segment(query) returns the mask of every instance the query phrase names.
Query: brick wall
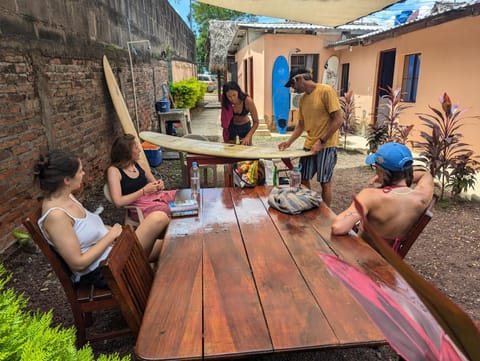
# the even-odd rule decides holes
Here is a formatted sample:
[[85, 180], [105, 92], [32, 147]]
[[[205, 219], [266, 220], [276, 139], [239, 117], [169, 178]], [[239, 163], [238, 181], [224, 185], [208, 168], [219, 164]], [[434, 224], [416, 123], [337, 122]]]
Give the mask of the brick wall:
[[[114, 138], [122, 132], [106, 86], [102, 63], [102, 56], [106, 54], [127, 103], [131, 118], [135, 120], [135, 112], [132, 81], [128, 54], [125, 43], [123, 48], [99, 40], [98, 31], [94, 42], [89, 34], [92, 30], [92, 24], [87, 21], [83, 23], [86, 28], [85, 33], [81, 32], [82, 27], [77, 23], [76, 34], [66, 32], [61, 23], [45, 22], [51, 18], [53, 6], [35, 6], [43, 2], [31, 1], [32, 9], [17, 9], [16, 13], [6, 0], [0, 7], [0, 228], [0, 253], [15, 241], [10, 232], [15, 228], [21, 228], [21, 219], [35, 208], [40, 191], [33, 184], [32, 167], [42, 149], [63, 148], [72, 150], [80, 156], [86, 172], [84, 182], [87, 188], [104, 181], [103, 174], [108, 165], [110, 148]], [[159, 57], [141, 51], [133, 57], [138, 116], [141, 130], [150, 129], [156, 120], [155, 101], [161, 98], [161, 84], [168, 80], [167, 62]], [[117, 28], [112, 27], [111, 39], [121, 39], [125, 29], [120, 29], [120, 14], [110, 9], [111, 13], [105, 13], [103, 28], [116, 22]], [[82, 1], [72, 2], [68, 4], [92, 6], [95, 2]], [[174, 24], [170, 28], [183, 28], [183, 21], [174, 18]], [[143, 26], [151, 26], [139, 20], [134, 27], [138, 31]], [[86, 15], [99, 10], [97, 7], [83, 10]], [[46, 2], [61, 5], [63, 1]], [[105, 11], [106, 5], [100, 1], [100, 6]]]

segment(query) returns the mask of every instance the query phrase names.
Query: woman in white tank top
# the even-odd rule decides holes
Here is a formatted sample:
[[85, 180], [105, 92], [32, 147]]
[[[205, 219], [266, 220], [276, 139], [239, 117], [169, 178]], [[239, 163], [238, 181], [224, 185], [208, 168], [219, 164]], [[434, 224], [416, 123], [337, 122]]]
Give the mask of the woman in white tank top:
[[[80, 282], [84, 279], [90, 280], [92, 274], [99, 277], [98, 267], [101, 261], [107, 257], [113, 242], [120, 234], [122, 230], [121, 224], [106, 226], [98, 215], [92, 213], [85, 209], [72, 193], [81, 187], [83, 177], [85, 173], [80, 159], [70, 152], [58, 150], [52, 150], [45, 156], [41, 156], [34, 168], [35, 175], [44, 194], [42, 205], [42, 215], [39, 221], [39, 226], [47, 240], [56, 250], [65, 261], [71, 270], [74, 282]], [[162, 212], [154, 212], [149, 215], [135, 231], [150, 261], [155, 261], [160, 253], [161, 243], [157, 238], [168, 224], [168, 216]], [[98, 282], [100, 286], [102, 282]]]

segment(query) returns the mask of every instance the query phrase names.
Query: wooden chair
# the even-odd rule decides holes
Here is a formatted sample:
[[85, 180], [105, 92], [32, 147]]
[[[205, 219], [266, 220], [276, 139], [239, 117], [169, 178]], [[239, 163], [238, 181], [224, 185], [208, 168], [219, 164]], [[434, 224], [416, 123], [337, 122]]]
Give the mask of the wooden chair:
[[103, 261], [101, 266], [104, 277], [115, 298], [119, 301], [121, 311], [130, 328], [134, 334], [138, 333], [141, 323], [154, 276], [153, 272], [146, 255], [133, 229], [130, 225], [126, 225], [121, 234], [115, 242], [111, 252], [105, 261]]
[[433, 197], [432, 200], [427, 208], [414, 225], [409, 231], [404, 239], [400, 243], [399, 248], [398, 246], [397, 252], [403, 260], [406, 255], [418, 237], [425, 227], [430, 221], [433, 215], [433, 208], [436, 201], [436, 197]]
[[120, 305], [109, 290], [104, 290], [96, 289], [92, 286], [79, 286], [73, 283], [71, 279], [71, 271], [65, 262], [49, 244], [41, 232], [37, 222], [40, 216], [40, 209], [35, 214], [24, 219], [23, 223], [33, 239], [49, 262], [52, 268], [59, 280], [63, 288], [71, 307], [77, 332], [77, 337], [76, 342], [78, 347], [83, 346], [87, 341], [92, 342], [100, 341], [124, 335], [132, 332], [127, 328], [89, 335], [87, 333], [87, 328], [93, 325], [92, 312], [115, 308]]
[[[144, 216], [143, 211], [139, 207], [127, 205], [128, 206], [126, 206], [121, 207], [125, 209], [124, 223], [132, 225], [133, 227], [137, 227], [141, 221], [142, 222], [144, 220]], [[103, 189], [104, 195], [107, 200], [112, 204], [114, 204], [113, 203], [109, 190], [108, 184], [106, 183], [105, 182]], [[137, 214], [138, 221], [132, 218], [130, 214], [131, 210]]]

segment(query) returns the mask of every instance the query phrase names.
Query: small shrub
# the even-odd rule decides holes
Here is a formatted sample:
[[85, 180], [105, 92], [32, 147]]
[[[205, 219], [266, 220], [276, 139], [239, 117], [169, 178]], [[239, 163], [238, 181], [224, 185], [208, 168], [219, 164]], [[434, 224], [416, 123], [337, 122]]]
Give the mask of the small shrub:
[[[26, 311], [27, 299], [22, 295], [17, 295], [13, 289], [5, 286], [13, 276], [5, 271], [4, 265], [0, 264], [0, 360], [19, 361], [36, 361], [51, 360], [74, 361], [95, 361], [92, 348], [88, 344], [79, 350], [76, 349], [75, 344], [76, 333], [74, 328], [51, 327], [52, 311], [45, 313], [33, 313]], [[100, 355], [97, 361], [129, 361], [130, 357], [120, 358], [118, 354]]]
[[207, 85], [193, 78], [177, 82], [171, 83], [171, 94], [174, 100], [176, 108], [186, 108], [190, 109], [195, 107], [196, 103], [203, 98], [205, 94], [207, 89]]
[[421, 131], [421, 137], [425, 140], [422, 142], [415, 142], [416, 146], [420, 148], [420, 155], [424, 157], [430, 169], [432, 176], [439, 179], [441, 187], [440, 199], [444, 198], [445, 187], [450, 187], [452, 191], [452, 196], [456, 197], [459, 193], [475, 186], [475, 172], [480, 169], [480, 163], [473, 157], [473, 153], [469, 148], [468, 144], [461, 142], [463, 135], [458, 131], [461, 127], [462, 116], [465, 110], [459, 110], [457, 105], [453, 105], [446, 92], [439, 100], [442, 106], [442, 110], [437, 109], [429, 106], [434, 114], [416, 113], [423, 123], [431, 132]]
[[387, 87], [387, 89], [380, 88], [388, 93], [381, 97], [386, 101], [378, 107], [378, 118], [376, 122], [369, 126], [367, 141], [370, 152], [375, 152], [380, 145], [387, 142], [397, 142], [402, 144], [406, 144], [409, 134], [413, 127], [413, 125], [405, 126], [400, 124], [399, 119], [402, 112], [406, 109], [410, 108], [412, 106], [402, 104], [401, 93], [401, 89], [397, 88]]
[[341, 132], [344, 137], [344, 149], [346, 149], [347, 134], [351, 131], [351, 127], [354, 126], [357, 121], [357, 118], [355, 114], [355, 110], [356, 108], [353, 93], [353, 91], [351, 90], [343, 96], [339, 98], [340, 105], [342, 110], [343, 122], [341, 128]]

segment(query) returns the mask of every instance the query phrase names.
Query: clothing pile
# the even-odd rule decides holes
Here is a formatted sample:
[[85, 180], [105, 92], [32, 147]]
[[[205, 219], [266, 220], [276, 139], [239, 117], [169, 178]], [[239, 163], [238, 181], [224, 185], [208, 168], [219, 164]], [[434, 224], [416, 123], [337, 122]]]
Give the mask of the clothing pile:
[[284, 213], [293, 214], [299, 214], [307, 210], [317, 207], [321, 204], [322, 200], [321, 196], [317, 192], [304, 188], [296, 189], [298, 188], [276, 188], [278, 187], [272, 189], [268, 198], [268, 202], [270, 206]]

